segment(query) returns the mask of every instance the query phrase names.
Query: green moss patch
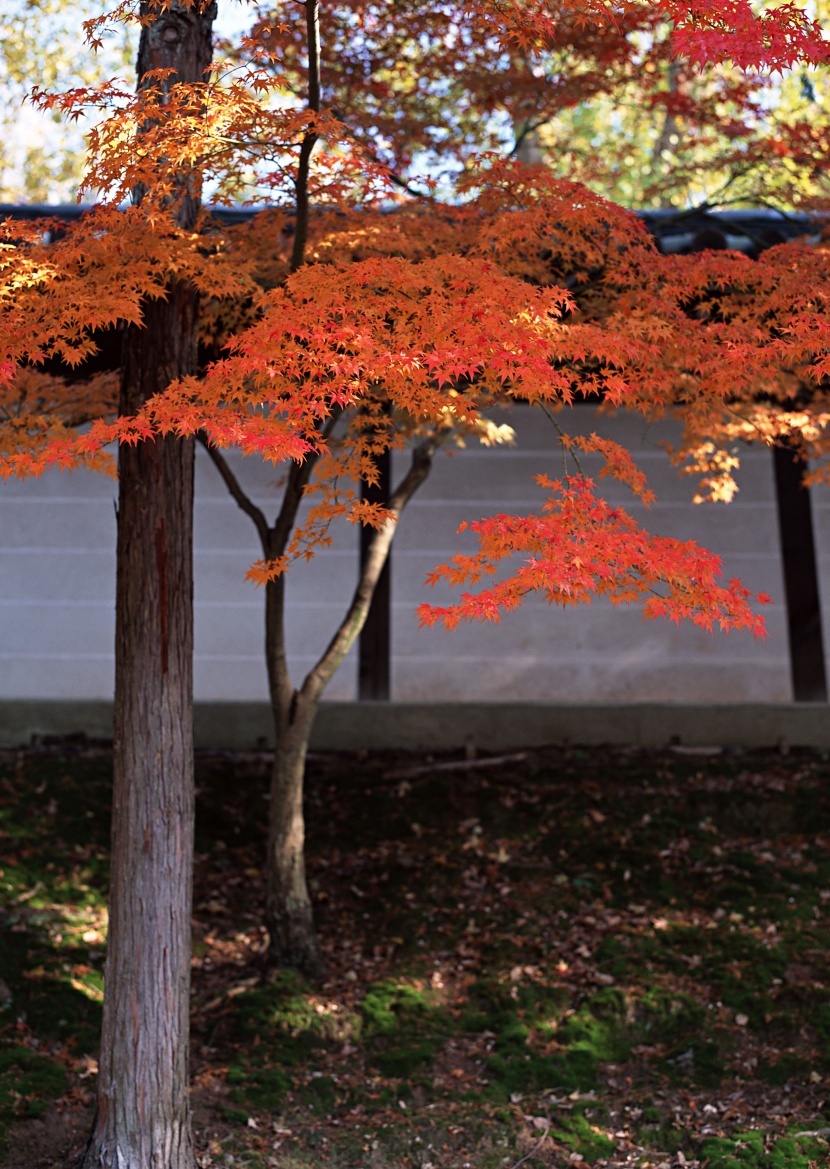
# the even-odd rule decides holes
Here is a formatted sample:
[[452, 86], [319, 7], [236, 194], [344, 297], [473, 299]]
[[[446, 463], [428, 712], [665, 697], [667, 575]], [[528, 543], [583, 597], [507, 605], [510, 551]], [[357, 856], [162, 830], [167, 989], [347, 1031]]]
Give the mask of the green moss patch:
[[738, 1134], [731, 1138], [713, 1137], [704, 1140], [701, 1146], [701, 1154], [708, 1169], [811, 1169], [826, 1162], [828, 1147], [826, 1143], [813, 1138], [799, 1138], [787, 1137], [772, 1141], [768, 1140], [763, 1132], [755, 1130]]
[[420, 985], [397, 981], [382, 981], [370, 987], [361, 1005], [362, 1036], [367, 1048], [370, 1064], [388, 1078], [405, 1079], [434, 1060], [452, 1026], [446, 1011], [436, 1002], [434, 993]]
[[8, 1131], [12, 1124], [20, 1120], [41, 1116], [55, 1099], [65, 1091], [67, 1083], [65, 1068], [46, 1057], [37, 1054], [24, 1047], [11, 1046], [0, 1049], [0, 1154], [4, 1148]]
[[609, 1157], [615, 1151], [616, 1143], [603, 1132], [588, 1121], [584, 1116], [574, 1115], [555, 1127], [552, 1131], [554, 1138], [573, 1152], [580, 1154], [583, 1159], [591, 1164], [600, 1159]]

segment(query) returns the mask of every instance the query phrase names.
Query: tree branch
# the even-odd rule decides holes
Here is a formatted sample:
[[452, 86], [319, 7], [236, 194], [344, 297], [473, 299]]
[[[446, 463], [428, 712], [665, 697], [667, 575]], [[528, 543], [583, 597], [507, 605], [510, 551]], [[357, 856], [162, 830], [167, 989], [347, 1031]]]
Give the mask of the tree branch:
[[[291, 263], [291, 271], [295, 273], [304, 262], [308, 232], [309, 204], [308, 182], [311, 156], [318, 139], [317, 131], [310, 131], [304, 137], [301, 145], [295, 187], [296, 209], [296, 221]], [[308, 109], [315, 114], [319, 113], [321, 88], [320, 60], [319, 7], [318, 0], [306, 0], [306, 18], [308, 65]]]
[[331, 111], [337, 118], [344, 130], [359, 149], [373, 162], [377, 165], [384, 166], [388, 179], [395, 185], [413, 198], [430, 202], [436, 202], [436, 196], [429, 191], [421, 191], [411, 186], [407, 180], [384, 164], [375, 150], [354, 131], [339, 110], [335, 109]]
[[[283, 554], [294, 525], [305, 487], [308, 483], [319, 455], [318, 451], [311, 451], [302, 463], [293, 463], [288, 475], [288, 480], [279, 513], [274, 525], [270, 530], [269, 558], [274, 558]], [[341, 407], [334, 407], [319, 436], [324, 440], [329, 438], [343, 411]]]
[[205, 434], [200, 431], [197, 436], [200, 442], [206, 450], [220, 474], [233, 499], [244, 513], [248, 515], [256, 527], [264, 553], [267, 558], [270, 534], [265, 515], [246, 493], [231, 469], [227, 461], [217, 448], [209, 443]]
[[316, 702], [363, 629], [375, 589], [388, 556], [400, 516], [409, 501], [429, 475], [438, 443], [431, 438], [413, 449], [410, 469], [392, 495], [387, 509], [391, 514], [374, 535], [350, 605], [340, 625], [323, 654], [304, 680], [300, 693], [305, 699]]
[[515, 157], [519, 152], [523, 144], [527, 137], [535, 132], [547, 123], [548, 119], [543, 119], [535, 123], [528, 118], [515, 135], [514, 144], [508, 154], [508, 157]]

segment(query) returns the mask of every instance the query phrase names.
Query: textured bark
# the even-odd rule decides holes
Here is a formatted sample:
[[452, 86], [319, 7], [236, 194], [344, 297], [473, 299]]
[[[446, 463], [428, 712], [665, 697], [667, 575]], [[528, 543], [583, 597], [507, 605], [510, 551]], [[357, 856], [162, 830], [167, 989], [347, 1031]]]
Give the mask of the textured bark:
[[[189, 1103], [189, 1020], [194, 793], [192, 734], [192, 566], [193, 442], [170, 437], [121, 449], [119, 459], [114, 786], [109, 928], [96, 1116], [84, 1158], [86, 1169], [194, 1169]], [[129, 328], [125, 339], [120, 410], [128, 415], [179, 376], [197, 371], [198, 295], [192, 287], [180, 283], [170, 289], [168, 299], [145, 304], [143, 328]], [[201, 80], [210, 63], [212, 14], [174, 7], [142, 32], [139, 53], [139, 85], [147, 69], [174, 67], [180, 80]], [[177, 213], [182, 226], [191, 227], [198, 209], [198, 191], [188, 190]]]
[[300, 700], [283, 710], [275, 711], [278, 729], [270, 792], [267, 873], [266, 922], [269, 933], [269, 965], [296, 968], [312, 978], [321, 977], [323, 965], [318, 945], [305, 870], [305, 830], [303, 806], [304, 773], [309, 739], [318, 703]]
[[[190, 1169], [193, 1164], [188, 1097], [189, 997], [194, 790], [192, 752], [192, 543], [193, 443], [169, 438], [120, 450], [116, 630], [115, 747], [110, 912], [96, 1118], [86, 1164], [116, 1169]], [[154, 390], [163, 389], [176, 374], [194, 370], [197, 304], [193, 291], [184, 285], [173, 290], [169, 301], [147, 306], [145, 331], [131, 331], [126, 343], [121, 409], [129, 413]]]

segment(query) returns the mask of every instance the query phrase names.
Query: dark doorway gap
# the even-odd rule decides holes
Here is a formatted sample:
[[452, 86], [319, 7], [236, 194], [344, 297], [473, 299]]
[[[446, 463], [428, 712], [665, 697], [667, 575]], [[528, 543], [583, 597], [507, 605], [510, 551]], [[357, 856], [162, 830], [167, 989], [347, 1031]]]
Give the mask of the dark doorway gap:
[[828, 696], [823, 641], [819, 584], [809, 489], [802, 483], [806, 465], [796, 452], [782, 446], [774, 446], [773, 451], [778, 516], [785, 590], [793, 699], [798, 702], [826, 702]]
[[[391, 614], [391, 548], [374, 592], [366, 622], [359, 639], [358, 662], [358, 696], [359, 700], [388, 701], [390, 697]], [[361, 483], [361, 498], [371, 503], [387, 505], [391, 495], [391, 452], [386, 450], [375, 456], [379, 479], [376, 484]], [[362, 572], [374, 532], [372, 528], [360, 527], [360, 566]]]

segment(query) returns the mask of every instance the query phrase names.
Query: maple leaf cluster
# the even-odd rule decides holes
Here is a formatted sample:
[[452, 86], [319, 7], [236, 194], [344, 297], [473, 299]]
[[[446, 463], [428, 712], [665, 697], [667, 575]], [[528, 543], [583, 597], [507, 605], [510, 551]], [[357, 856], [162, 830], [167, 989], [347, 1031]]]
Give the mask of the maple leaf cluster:
[[[335, 514], [378, 525], [387, 518], [382, 507], [361, 503], [342, 481], [374, 478], [377, 452], [424, 436], [480, 434], [486, 409], [524, 400], [553, 420], [578, 397], [649, 414], [679, 411], [687, 424], [681, 452], [723, 497], [732, 468], [718, 443], [754, 427], [769, 437], [797, 432], [813, 453], [821, 447], [828, 411], [821, 395], [828, 375], [827, 252], [819, 247], [776, 247], [756, 262], [730, 253], [662, 257], [639, 219], [578, 184], [487, 152], [468, 159], [452, 201], [401, 202], [401, 176], [423, 87], [435, 109], [442, 75], [469, 87], [470, 110], [478, 110], [471, 78], [487, 54], [544, 52], [584, 40], [590, 60], [628, 60], [629, 32], [655, 26], [652, 5], [502, 5], [497, 1], [431, 12], [406, 4], [407, 35], [354, 4], [331, 18], [334, 43], [359, 16], [370, 44], [388, 51], [386, 81], [373, 87], [362, 113], [325, 104], [326, 91], [297, 100], [303, 41], [295, 19], [264, 14], [244, 42], [201, 84], [172, 83], [165, 74], [132, 94], [117, 82], [59, 95], [36, 92], [37, 103], [72, 119], [91, 107], [108, 115], [91, 132], [89, 181], [106, 199], [71, 225], [5, 223], [0, 240], [0, 475], [38, 474], [50, 466], [99, 465], [106, 444], [201, 433], [208, 442], [279, 462], [315, 457], [316, 508], [285, 556], [251, 570], [260, 582], [282, 572], [303, 543], [308, 551]], [[434, 578], [461, 584], [507, 568], [499, 582], [449, 608], [423, 609], [424, 620], [497, 617], [534, 591], [563, 604], [597, 595], [642, 604], [644, 614], [763, 631], [746, 589], [719, 583], [720, 563], [691, 544], [652, 537], [597, 496], [592, 483], [579, 474], [560, 483], [542, 479], [551, 497], [536, 516], [496, 517], [473, 524], [481, 551], [443, 567]], [[209, 357], [201, 374], [175, 382], [131, 417], [116, 416], [111, 382], [45, 383], [37, 372], [47, 361], [77, 366], [96, 351], [96, 330], [142, 321], [142, 304], [184, 280], [202, 294], [202, 342]], [[662, 5], [658, 19], [673, 21], [675, 42], [690, 63], [724, 59], [771, 69], [826, 59], [827, 46], [816, 26], [790, 5], [756, 15], [739, 0], [732, 4]], [[203, 216], [192, 232], [176, 226], [176, 205], [208, 182], [218, 203], [265, 197], [277, 207], [232, 232]], [[643, 477], [621, 447], [563, 436], [563, 443], [602, 454], [606, 470], [650, 501]], [[376, 113], [392, 93], [402, 104], [402, 132], [377, 148]], [[344, 51], [332, 66], [329, 97], [344, 93], [357, 58]], [[390, 53], [397, 43], [421, 46], [425, 74]], [[124, 210], [119, 204], [138, 190], [142, 205]], [[89, 25], [93, 41], [107, 28], [104, 18]], [[738, 38], [723, 39], [730, 19]], [[114, 19], [132, 18], [124, 3]]]
[[[449, 606], [421, 605], [419, 612], [422, 625], [434, 625], [439, 619], [450, 629], [463, 620], [498, 620], [502, 614], [519, 606], [526, 595], [536, 592], [548, 602], [565, 606], [601, 597], [615, 604], [640, 602], [645, 618], [665, 617], [677, 622], [686, 619], [710, 631], [716, 622], [724, 630], [749, 627], [757, 637], [764, 635], [764, 621], [757, 613], [750, 621], [746, 603], [753, 595], [736, 580], [720, 585], [721, 560], [690, 541], [651, 536], [627, 513], [597, 496], [592, 480], [575, 475], [563, 483], [540, 474], [536, 481], [550, 493], [539, 514], [528, 516], [496, 515], [470, 525], [480, 544], [475, 555], [460, 555], [428, 576], [429, 583], [476, 584], [512, 560], [520, 559], [503, 579]], [[771, 599], [761, 593], [754, 599], [762, 605]]]

